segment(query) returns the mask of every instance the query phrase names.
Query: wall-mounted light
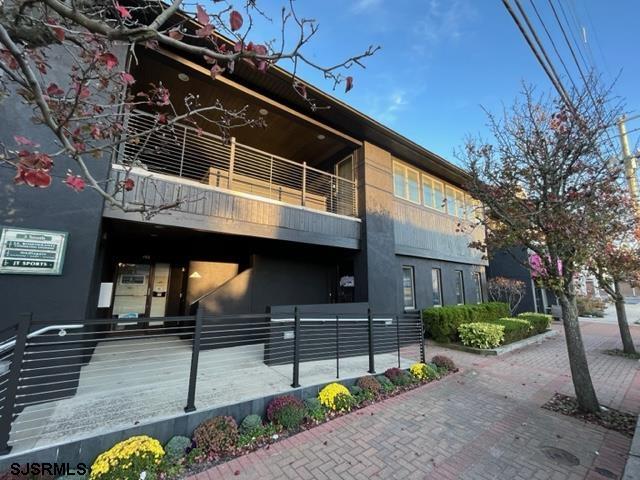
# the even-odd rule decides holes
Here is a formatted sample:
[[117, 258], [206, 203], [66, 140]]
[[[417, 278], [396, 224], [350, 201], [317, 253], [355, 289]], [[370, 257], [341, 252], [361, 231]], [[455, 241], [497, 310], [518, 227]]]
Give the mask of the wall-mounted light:
[[317, 137], [318, 140], [323, 140], [327, 137], [323, 134], [318, 134]]
[[258, 111], [258, 112], [261, 116], [265, 116], [270, 112], [264, 108], [260, 108]]
[[181, 72], [181, 73], [178, 74], [178, 79], [184, 82], [188, 82], [190, 79], [190, 77], [186, 74]]
[[200, 273], [196, 271], [189, 275], [189, 279], [190, 278], [198, 279], [203, 277], [199, 274]]

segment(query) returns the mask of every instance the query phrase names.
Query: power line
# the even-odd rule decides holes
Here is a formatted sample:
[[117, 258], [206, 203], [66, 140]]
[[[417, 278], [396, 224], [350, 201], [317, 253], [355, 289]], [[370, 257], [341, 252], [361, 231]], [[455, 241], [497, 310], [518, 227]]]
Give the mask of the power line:
[[603, 63], [604, 67], [608, 74], [610, 79], [613, 78], [610, 71], [606, 57], [603, 51], [600, 43], [597, 29], [595, 29], [594, 24], [591, 18], [587, 3], [584, 1], [583, 5], [587, 20], [590, 26], [593, 33], [593, 37], [595, 38], [595, 43]]
[[[504, 5], [519, 29], [533, 53], [552, 83], [566, 105], [577, 118], [579, 116], [577, 110], [565, 88], [552, 62], [528, 17], [519, 0], [514, 1], [527, 25], [538, 47], [534, 46], [534, 42], [507, 0], [503, 0]], [[596, 109], [598, 108], [588, 82], [579, 64], [577, 64], [587, 92]], [[555, 50], [569, 76], [569, 79], [578, 91], [578, 89], [566, 66], [566, 65], [553, 41]], [[572, 52], [575, 61], [577, 62], [577, 58], [574, 53], [565, 31], [556, 12], [556, 18], [559, 23], [565, 38]], [[609, 142], [609, 147], [615, 144], [606, 130], [604, 132]], [[552, 41], [552, 38], [545, 24], [544, 26], [547, 33]], [[549, 0], [550, 4], [554, 10], [553, 6]], [[539, 12], [536, 11], [540, 19]], [[610, 154], [610, 150], [605, 153]]]
[[[557, 0], [557, 2], [570, 34], [575, 46], [578, 51], [580, 57], [585, 67], [590, 70], [593, 70], [593, 64], [591, 67], [585, 59], [582, 53], [582, 49], [580, 47], [580, 43], [576, 39], [574, 35], [570, 25], [564, 8], [561, 1]], [[553, 0], [549, 0], [550, 3]]]
[[574, 0], [568, 2], [567, 6], [573, 25], [576, 29], [580, 42], [577, 42], [577, 47], [585, 51], [585, 54], [588, 59], [592, 69], [596, 70], [596, 63], [593, 51], [587, 37], [587, 30], [580, 19], [576, 5]]
[[[563, 25], [555, 8], [552, 0], [547, 0], [550, 6], [565, 41], [580, 75], [584, 83], [584, 87], [595, 108], [597, 113], [598, 106], [594, 95], [593, 94], [590, 83], [582, 69]], [[569, 27], [568, 21], [561, 2], [558, 2], [567, 26]], [[615, 144], [612, 139], [607, 130], [605, 130], [605, 134], [612, 145]], [[584, 58], [580, 49], [578, 48], [579, 53], [582, 59], [585, 64]], [[573, 39], [575, 43], [575, 37], [573, 37], [573, 33], [570, 31]]]
[[[517, 16], [511, 7], [508, 0], [502, 0], [503, 4], [511, 16], [541, 66], [558, 92], [569, 109], [575, 113], [575, 109], [566, 91], [559, 78], [555, 74], [554, 76], [555, 69], [550, 68], [543, 59]], [[520, 9], [520, 7], [518, 0], [516, 0], [516, 1]]]
[[559, 59], [567, 76], [575, 89], [578, 90], [577, 86], [572, 77], [556, 45], [556, 44], [540, 14], [533, 0], [529, 0], [532, 7], [547, 36], [553, 48], [556, 55]]

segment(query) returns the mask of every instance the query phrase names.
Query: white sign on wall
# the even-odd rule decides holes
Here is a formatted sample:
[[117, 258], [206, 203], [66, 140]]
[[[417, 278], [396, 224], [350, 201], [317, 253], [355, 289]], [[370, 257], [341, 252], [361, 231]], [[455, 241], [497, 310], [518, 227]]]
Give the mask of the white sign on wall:
[[62, 274], [67, 238], [68, 234], [64, 232], [49, 231], [4, 227], [0, 236], [0, 274], [24, 274], [47, 275], [58, 275]]

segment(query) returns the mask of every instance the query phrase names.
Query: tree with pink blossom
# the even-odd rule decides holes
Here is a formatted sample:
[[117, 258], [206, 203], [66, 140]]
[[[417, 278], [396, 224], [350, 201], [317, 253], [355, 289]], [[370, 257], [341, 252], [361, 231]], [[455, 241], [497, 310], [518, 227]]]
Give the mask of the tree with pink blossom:
[[[361, 53], [327, 66], [319, 64], [305, 51], [319, 29], [315, 20], [299, 17], [292, 0], [273, 19], [253, 0], [239, 1], [237, 7], [228, 1], [215, 1], [206, 5], [173, 0], [168, 2], [143, 0], [8, 0], [0, 4], [0, 97], [18, 95], [32, 112], [33, 122], [39, 127], [50, 131], [56, 143], [56, 149], [44, 149], [21, 131], [13, 132], [14, 143], [0, 144], [0, 163], [15, 168], [15, 183], [25, 187], [46, 188], [51, 184], [57, 158], [71, 158], [73, 168], [65, 174], [64, 183], [77, 193], [90, 188], [112, 205], [127, 212], [139, 212], [145, 216], [176, 207], [188, 199], [172, 198], [154, 205], [146, 205], [119, 193], [134, 189], [134, 180], [127, 173], [117, 185], [105, 185], [105, 179], [94, 178], [89, 164], [97, 158], [107, 162], [123, 142], [143, 139], [183, 121], [200, 130], [203, 124], [212, 125], [224, 138], [229, 138], [231, 130], [242, 126], [265, 127], [265, 119], [249, 117], [246, 108], [229, 108], [217, 100], [209, 104], [201, 104], [198, 95], [189, 95], [177, 109], [168, 87], [159, 82], [138, 87], [133, 95], [131, 86], [137, 82], [117, 53], [124, 51], [135, 52], [134, 47], [154, 50], [162, 48], [199, 60], [208, 67], [212, 78], [231, 72], [241, 63], [263, 73], [285, 59], [294, 67], [290, 86], [312, 110], [321, 107], [297, 76], [298, 68], [303, 65], [321, 72], [334, 89], [341, 86], [348, 92], [356, 84], [350, 70], [354, 67], [364, 67], [363, 60], [375, 53], [379, 47], [370, 46]], [[128, 135], [124, 127], [142, 106], [156, 118], [152, 127]], [[254, 26], [258, 17], [275, 25], [281, 39], [266, 41], [254, 38]], [[53, 80], [60, 66], [52, 65], [49, 59], [53, 51], [62, 52], [72, 61], [65, 81]]]
[[[620, 168], [610, 164], [607, 149], [613, 149], [613, 145], [607, 134], [607, 129], [614, 125], [621, 108], [609, 99], [609, 91], [592, 79], [584, 89], [570, 91], [570, 102], [545, 95], [539, 95], [531, 88], [525, 87], [522, 97], [499, 118], [489, 113], [488, 125], [493, 138], [491, 142], [470, 138], [460, 155], [469, 167], [471, 180], [466, 187], [481, 204], [485, 214], [476, 215], [478, 225], [487, 229], [486, 241], [473, 244], [478, 248], [493, 251], [518, 245], [526, 248], [537, 257], [536, 281], [552, 291], [559, 300], [573, 382], [579, 407], [583, 412], [598, 412], [600, 407], [591, 379], [579, 325], [574, 277], [586, 264], [598, 247], [600, 240], [610, 232], [624, 229], [624, 214], [631, 206], [622, 184], [624, 178]], [[529, 259], [524, 259], [522, 264], [529, 269]]]

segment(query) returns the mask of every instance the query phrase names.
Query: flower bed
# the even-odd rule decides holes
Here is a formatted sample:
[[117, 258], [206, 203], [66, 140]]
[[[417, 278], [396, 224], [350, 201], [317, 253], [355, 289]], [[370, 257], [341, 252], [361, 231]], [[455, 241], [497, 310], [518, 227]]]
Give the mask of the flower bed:
[[237, 419], [227, 416], [216, 416], [203, 421], [194, 431], [191, 438], [180, 436], [173, 437], [163, 446], [155, 439], [145, 436], [132, 437], [117, 444], [97, 457], [92, 466], [88, 480], [101, 480], [121, 478], [152, 480], [168, 480], [184, 478], [236, 457], [273, 443], [304, 430], [314, 427], [332, 419], [443, 377], [458, 370], [452, 360], [443, 356], [435, 356], [431, 363], [416, 363], [406, 370], [397, 368], [387, 370], [384, 375], [362, 377], [350, 389], [339, 383], [330, 383], [320, 390], [318, 396], [302, 400], [291, 395], [283, 395], [272, 400], [267, 407], [265, 417], [257, 413], [249, 415], [243, 419]]

